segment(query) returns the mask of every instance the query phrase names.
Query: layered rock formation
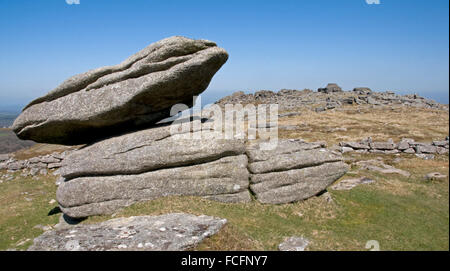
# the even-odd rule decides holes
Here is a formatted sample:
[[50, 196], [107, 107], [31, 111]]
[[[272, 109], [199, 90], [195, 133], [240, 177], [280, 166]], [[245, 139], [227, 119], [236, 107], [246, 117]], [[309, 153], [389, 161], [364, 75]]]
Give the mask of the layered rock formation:
[[274, 204], [287, 203], [306, 199], [317, 194], [323, 190], [345, 174], [349, 168], [342, 160], [341, 156], [324, 148], [320, 144], [306, 143], [301, 141], [289, 140], [289, 141], [279, 141], [277, 148], [271, 151], [265, 151], [254, 148], [250, 148], [247, 152], [249, 159], [249, 170], [251, 173], [251, 183], [250, 188], [260, 202]]
[[175, 135], [170, 136], [170, 125], [132, 133], [102, 141], [75, 152], [68, 156], [64, 161], [60, 173], [66, 180], [58, 187], [57, 198], [63, 212], [72, 217], [83, 217], [114, 212], [118, 209], [139, 201], [155, 199], [161, 197], [173, 195], [186, 195], [201, 196], [226, 202], [245, 202], [250, 201], [250, 195], [248, 191], [248, 181], [247, 160], [244, 141], [240, 140], [224, 140], [180, 139]]
[[124, 61], [118, 65], [99, 68], [71, 77], [46, 95], [31, 102], [24, 110], [15, 121], [12, 127], [20, 139], [28, 139], [38, 142], [74, 145], [83, 143], [126, 131], [136, 130], [140, 127], [153, 124], [170, 115], [170, 109], [174, 104], [181, 103], [188, 105], [192, 105], [193, 96], [197, 95], [205, 90], [213, 76], [227, 60], [228, 56], [225, 50], [218, 47], [213, 42], [204, 40], [194, 40], [182, 37], [171, 37], [152, 44]]
[[279, 204], [303, 200], [316, 195], [342, 176], [348, 169], [340, 154], [325, 149], [321, 144], [298, 141], [279, 141], [275, 150], [265, 151], [258, 149], [259, 143], [247, 144], [242, 140], [206, 139], [184, 139], [177, 137], [181, 134], [169, 135], [170, 125], [132, 133], [105, 140], [74, 152], [65, 158], [59, 171], [65, 179], [60, 185], [57, 191], [57, 199], [63, 212], [68, 216], [77, 218], [103, 214], [109, 214], [134, 203], [172, 195], [181, 195], [200, 196], [208, 199], [226, 202], [251, 202], [251, 193], [255, 194], [257, 200], [263, 203]]
[[325, 88], [320, 88], [319, 87], [318, 92], [326, 93], [341, 92], [342, 92], [342, 90], [337, 84], [333, 83], [329, 83]]

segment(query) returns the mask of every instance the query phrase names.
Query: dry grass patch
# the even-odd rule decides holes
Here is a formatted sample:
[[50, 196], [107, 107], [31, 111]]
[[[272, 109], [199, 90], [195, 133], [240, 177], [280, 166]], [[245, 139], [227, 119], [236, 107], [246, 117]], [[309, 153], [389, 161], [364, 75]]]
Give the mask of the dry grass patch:
[[[279, 119], [279, 125], [299, 125], [299, 128], [293, 131], [289, 131], [279, 130], [280, 138], [300, 138], [309, 141], [316, 141], [323, 140], [330, 144], [336, 144], [342, 141], [358, 141], [370, 136], [377, 141], [385, 141], [390, 138], [398, 141], [405, 137], [412, 138], [420, 142], [425, 142], [435, 140], [441, 140], [449, 134], [449, 117], [447, 111], [439, 110], [403, 107], [397, 108], [388, 107], [378, 108], [367, 108], [367, 106], [347, 106], [340, 108], [320, 113], [317, 113], [310, 110], [301, 109], [297, 110], [302, 112], [301, 116], [296, 116]], [[338, 131], [330, 132], [336, 128], [345, 128], [346, 131]]]

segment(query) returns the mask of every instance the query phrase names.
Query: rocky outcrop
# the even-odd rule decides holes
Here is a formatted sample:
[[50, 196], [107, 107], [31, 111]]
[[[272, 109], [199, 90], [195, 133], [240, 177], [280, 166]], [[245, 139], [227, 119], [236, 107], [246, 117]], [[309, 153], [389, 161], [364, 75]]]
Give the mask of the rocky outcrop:
[[103, 214], [109, 214], [139, 201], [151, 200], [162, 197], [174, 195], [181, 195], [200, 196], [224, 202], [247, 202], [251, 200], [248, 190], [247, 156], [243, 155], [225, 157], [212, 162], [189, 166], [171, 168], [152, 171], [140, 174], [86, 177], [81, 177], [64, 182], [58, 187], [57, 198], [63, 212], [71, 217], [84, 217]]
[[34, 244], [27, 250], [34, 251], [116, 251], [120, 250], [143, 251], [178, 251], [190, 249], [196, 246], [206, 238], [215, 234], [227, 223], [226, 219], [217, 218], [208, 216], [197, 216], [189, 214], [179, 213], [173, 213], [157, 216], [142, 216], [112, 219], [103, 223], [79, 225], [57, 230], [48, 231], [43, 234], [34, 240]]
[[401, 175], [405, 177], [410, 177], [411, 175], [410, 173], [404, 170], [398, 169], [390, 165], [386, 165], [383, 161], [377, 160], [365, 160], [363, 161], [359, 161], [354, 164], [358, 166], [361, 167], [359, 168], [364, 170], [373, 171], [385, 174], [397, 174]]
[[65, 179], [57, 189], [57, 199], [64, 213], [72, 217], [83, 217], [114, 212], [118, 209], [132, 204], [139, 201], [149, 200], [172, 195], [184, 195], [199, 196], [225, 202], [250, 202], [247, 163], [244, 140], [196, 139], [185, 139], [177, 138], [180, 134], [170, 135], [170, 125], [132, 133], [104, 140], [73, 153], [64, 160], [60, 173]]
[[47, 170], [55, 170], [59, 169], [62, 165], [62, 161], [66, 155], [68, 155], [72, 150], [68, 150], [61, 153], [54, 153], [41, 156], [32, 157], [32, 158], [24, 160], [18, 160], [13, 157], [8, 157], [8, 159], [1, 162], [0, 160], [0, 170], [7, 170], [12, 173], [19, 171], [22, 171], [22, 176], [34, 176], [40, 174], [47, 173]]
[[221, 106], [238, 103], [247, 104], [279, 104], [279, 111], [297, 111], [300, 109], [309, 109], [313, 111], [320, 112], [331, 110], [350, 105], [358, 106], [379, 107], [409, 107], [433, 109], [448, 110], [448, 105], [441, 104], [434, 101], [415, 94], [411, 95], [400, 95], [390, 91], [382, 92], [373, 91], [368, 88], [356, 88], [352, 91], [341, 91], [335, 92], [325, 91], [328, 93], [320, 92], [314, 92], [308, 89], [302, 90], [281, 90], [277, 92], [273, 92], [268, 90], [247, 94], [241, 92], [228, 96], [222, 98], [215, 103]]
[[333, 83], [329, 83], [325, 88], [320, 88], [319, 87], [318, 92], [325, 93], [342, 92], [342, 90], [337, 84]]
[[99, 68], [70, 78], [46, 95], [31, 102], [13, 123], [13, 131], [22, 139], [28, 139], [38, 142], [74, 145], [81, 144], [127, 131], [134, 130], [153, 124], [170, 115], [170, 109], [174, 104], [181, 103], [192, 106], [194, 96], [204, 91], [209, 84], [213, 76], [227, 60], [228, 56], [225, 50], [218, 47], [213, 42], [204, 40], [194, 40], [182, 37], [171, 37], [152, 44], [118, 65]]
[[333, 153], [325, 149], [323, 143], [308, 143], [301, 141], [280, 141], [275, 149], [271, 151], [260, 150], [257, 143], [246, 146], [243, 140], [196, 139], [188, 140], [166, 135], [168, 127], [160, 127], [136, 132], [102, 141], [74, 152], [65, 159], [60, 172], [65, 179], [58, 187], [57, 198], [61, 209], [66, 215], [76, 218], [113, 213], [119, 209], [137, 202], [173, 195], [182, 195], [199, 196], [209, 199], [225, 202], [251, 202], [250, 191], [255, 194], [256, 199], [263, 203], [287, 203], [309, 198], [322, 191], [349, 170], [339, 153]]
[[301, 141], [290, 140], [286, 141], [279, 141], [276, 149], [271, 151], [265, 151], [250, 147], [247, 152], [249, 159], [249, 170], [251, 174], [250, 181], [251, 182], [250, 189], [254, 193], [257, 200], [263, 203], [278, 204], [287, 203], [306, 199], [317, 194], [323, 190], [345, 174], [349, 168], [342, 160], [340, 154], [332, 152], [322, 147], [320, 144], [308, 143]]

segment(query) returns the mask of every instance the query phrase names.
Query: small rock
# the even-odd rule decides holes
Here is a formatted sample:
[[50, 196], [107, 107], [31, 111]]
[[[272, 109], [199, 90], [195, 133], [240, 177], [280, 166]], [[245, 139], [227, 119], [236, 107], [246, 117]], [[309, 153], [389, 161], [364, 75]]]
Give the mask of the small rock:
[[357, 186], [358, 185], [363, 184], [367, 184], [375, 182], [374, 180], [364, 177], [360, 177], [362, 178], [346, 179], [341, 181], [331, 186], [331, 189], [338, 190], [350, 190]]
[[425, 160], [432, 160], [436, 157], [432, 154], [416, 154], [416, 156]]

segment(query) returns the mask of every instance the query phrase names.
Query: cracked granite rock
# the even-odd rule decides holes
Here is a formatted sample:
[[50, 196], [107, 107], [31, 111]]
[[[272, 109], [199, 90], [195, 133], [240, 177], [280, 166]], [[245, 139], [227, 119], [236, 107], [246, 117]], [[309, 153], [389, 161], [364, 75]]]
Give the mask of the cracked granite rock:
[[203, 215], [198, 216], [182, 213], [173, 213], [157, 216], [142, 216], [123, 218], [118, 218], [95, 224], [88, 224], [78, 225], [66, 228], [48, 231], [34, 239], [34, 244], [27, 250], [34, 251], [118, 251], [122, 250], [137, 251], [180, 251], [189, 249], [196, 246], [206, 238], [215, 234], [227, 223], [226, 219], [217, 218]]
[[263, 151], [255, 149], [251, 149], [247, 151], [249, 159], [249, 170], [251, 174], [251, 183], [250, 188], [259, 202], [270, 204], [280, 204], [293, 202], [306, 199], [315, 195], [326, 189], [330, 185], [341, 177], [349, 170], [349, 166], [342, 161], [342, 156], [324, 148], [319, 144], [309, 143], [291, 140], [287, 141], [283, 140], [278, 142], [277, 148], [271, 151]]
[[174, 195], [201, 196], [224, 202], [250, 202], [250, 195], [248, 191], [248, 184], [247, 157], [244, 155], [224, 157], [218, 160], [202, 164], [157, 170], [140, 174], [104, 176], [81, 177], [64, 182], [58, 187], [57, 197], [61, 210], [70, 217], [76, 218], [113, 213], [119, 209], [140, 201], [152, 200], [157, 198]]
[[[225, 202], [247, 202], [251, 200], [248, 188], [249, 184], [248, 159], [245, 153], [245, 145], [243, 140], [200, 139], [183, 139], [184, 133], [170, 135], [171, 126], [162, 126], [107, 139], [73, 152], [64, 159], [60, 172], [64, 180], [59, 186], [57, 192], [57, 199], [63, 212], [70, 217], [77, 218], [112, 213], [119, 209], [137, 202], [175, 195], [199, 196], [214, 200]], [[190, 135], [194, 135], [196, 130], [192, 127]]]
[[112, 135], [147, 127], [169, 116], [171, 107], [176, 104], [181, 103], [192, 107], [193, 101], [193, 96], [198, 95], [206, 89], [214, 75], [228, 59], [228, 54], [224, 49], [217, 47], [215, 43], [207, 40], [195, 40], [177, 36], [164, 39], [152, 44], [116, 66], [108, 66], [96, 69], [71, 77], [46, 95], [31, 102], [23, 111], [15, 121], [12, 127], [19, 138], [32, 140], [37, 142], [73, 145], [88, 143]]

